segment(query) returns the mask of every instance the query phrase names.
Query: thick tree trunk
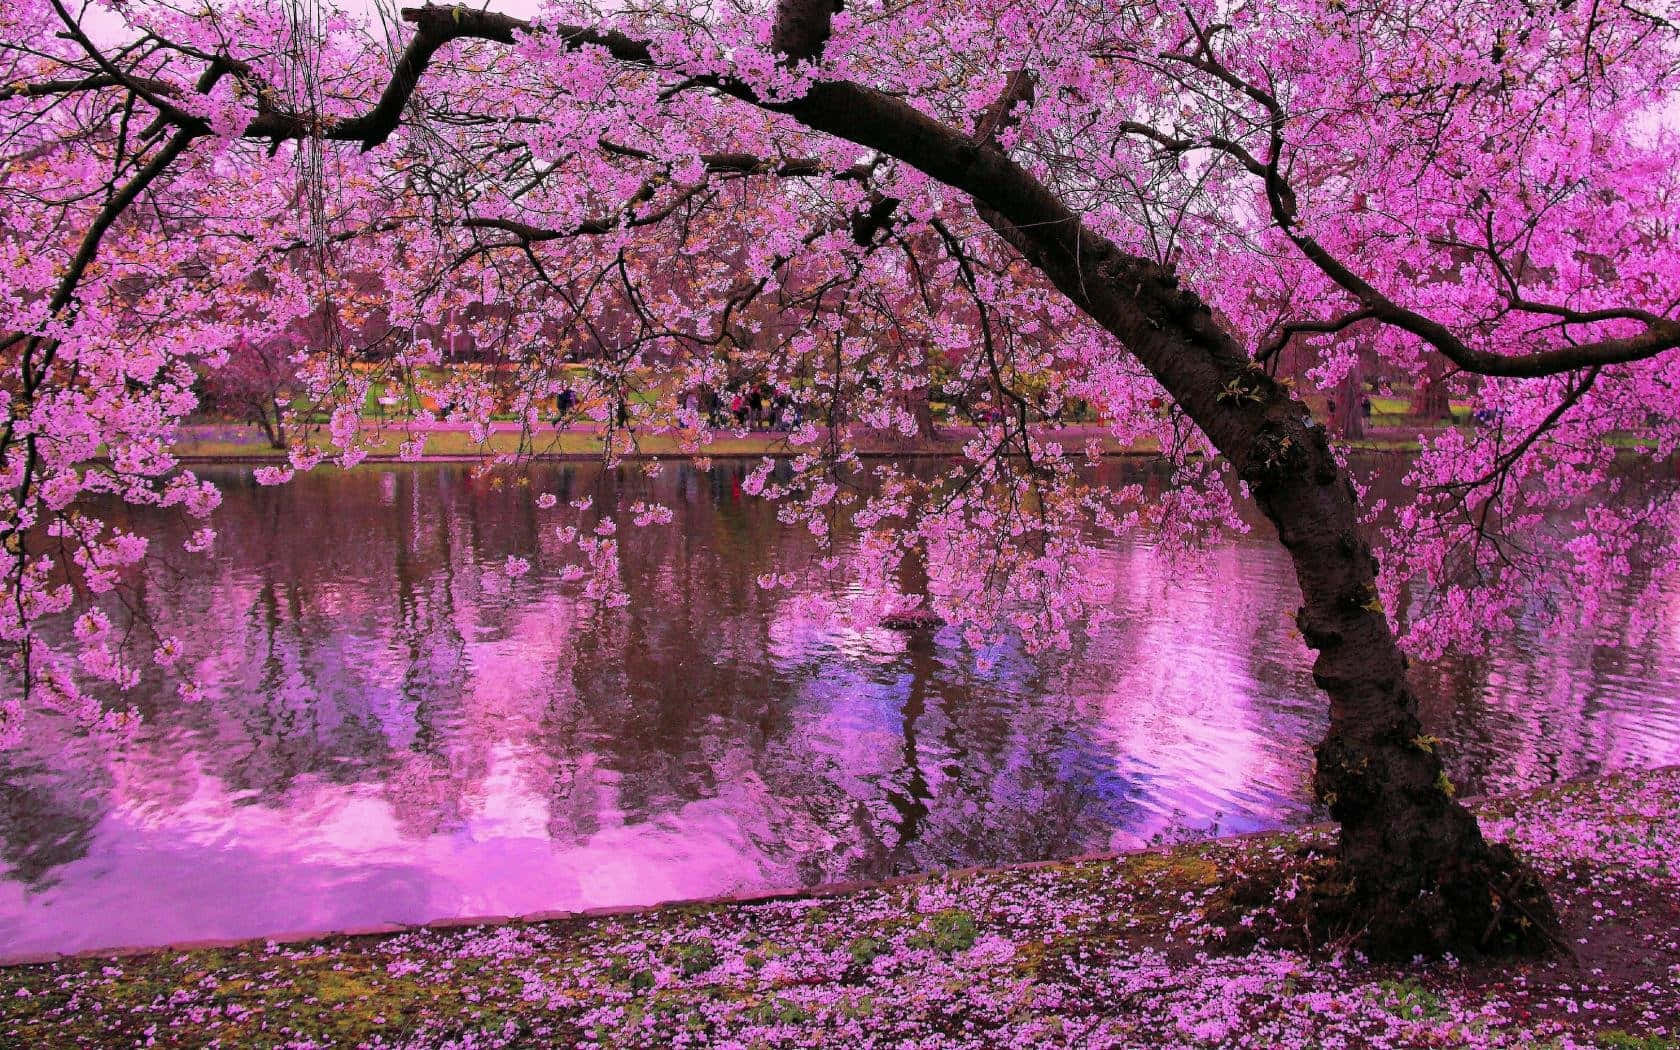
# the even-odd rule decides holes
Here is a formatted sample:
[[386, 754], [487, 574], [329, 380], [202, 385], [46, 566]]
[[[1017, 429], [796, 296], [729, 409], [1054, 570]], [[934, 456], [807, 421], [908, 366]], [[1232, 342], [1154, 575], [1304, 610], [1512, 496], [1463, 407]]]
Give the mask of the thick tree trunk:
[[918, 441], [927, 444], [937, 441], [939, 436], [936, 427], [931, 400], [931, 389], [923, 387], [913, 392], [907, 397], [908, 402], [907, 407], [916, 420]]
[[1544, 889], [1508, 850], [1485, 842], [1473, 816], [1454, 799], [1434, 747], [1422, 737], [1405, 663], [1376, 595], [1376, 563], [1360, 530], [1355, 491], [1333, 456], [1325, 432], [1299, 400], [1255, 365], [1196, 295], [1181, 290], [1173, 270], [1128, 254], [1090, 230], [1061, 200], [1000, 150], [955, 131], [895, 99], [845, 83], [819, 83], [785, 110], [808, 125], [897, 156], [973, 197], [983, 218], [1077, 305], [1127, 347], [1197, 424], [1248, 485], [1292, 558], [1303, 599], [1297, 619], [1304, 638], [1315, 651], [1314, 678], [1330, 699], [1329, 731], [1317, 751], [1316, 790], [1342, 828], [1338, 854], [1348, 888], [1342, 916], [1354, 918], [1365, 949], [1388, 957], [1540, 946], [1554, 919]]
[[282, 413], [273, 403], [273, 399], [269, 398], [266, 404], [261, 398], [254, 403], [255, 413], [260, 427], [270, 447], [275, 450], [285, 450], [287, 446]]
[[[1485, 842], [1473, 816], [1455, 800], [1433, 742], [1423, 735], [1405, 663], [1377, 597], [1375, 560], [1361, 532], [1355, 491], [1331, 453], [1325, 430], [1290, 392], [1255, 368], [1195, 295], [1178, 289], [1174, 275], [1148, 262], [1109, 255], [1100, 266], [1064, 266], [1054, 254], [1028, 246], [1029, 254], [1054, 281], [1140, 358], [1236, 468], [1292, 558], [1303, 600], [1296, 623], [1316, 655], [1312, 676], [1330, 699], [1330, 729], [1318, 749], [1314, 789], [1341, 826], [1339, 856], [1348, 891], [1332, 910], [1374, 955], [1389, 957], [1541, 947], [1556, 921], [1544, 889], [1507, 849]], [[1022, 246], [1032, 245], [1016, 231], [1008, 234]]]
[[1360, 440], [1366, 436], [1364, 369], [1362, 363], [1355, 363], [1342, 382], [1338, 384], [1333, 395], [1334, 410], [1329, 414], [1332, 431], [1345, 440]]

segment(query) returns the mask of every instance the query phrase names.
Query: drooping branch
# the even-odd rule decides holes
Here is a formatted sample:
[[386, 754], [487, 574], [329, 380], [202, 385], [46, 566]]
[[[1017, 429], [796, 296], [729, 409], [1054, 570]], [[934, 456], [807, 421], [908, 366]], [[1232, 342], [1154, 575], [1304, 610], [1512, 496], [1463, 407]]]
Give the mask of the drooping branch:
[[[874, 163], [860, 163], [846, 169], [836, 170], [819, 158], [770, 158], [744, 152], [710, 152], [699, 154], [699, 160], [709, 173], [733, 175], [770, 175], [782, 178], [807, 178], [828, 176], [840, 181], [865, 179], [875, 170]], [[597, 143], [607, 153], [660, 164], [660, 158], [650, 152], [603, 137]]]
[[1549, 413], [1525, 437], [1496, 457], [1491, 467], [1479, 477], [1446, 483], [1432, 487], [1440, 491], [1467, 491], [1490, 484], [1503, 473], [1510, 470], [1539, 439], [1557, 425], [1591, 388], [1602, 370], [1599, 366], [1587, 370], [1578, 382], [1566, 383], [1566, 391]]
[[[659, 206], [643, 212], [638, 208], [652, 200], [663, 179], [650, 177], [623, 205], [613, 211], [579, 221], [566, 229], [551, 228], [504, 217], [467, 217], [460, 225], [469, 230], [498, 230], [515, 236], [513, 241], [477, 245], [461, 253], [451, 265], [452, 269], [476, 255], [501, 249], [529, 249], [533, 244], [576, 237], [604, 236], [616, 231], [654, 225], [668, 218], [706, 189], [706, 181], [676, 187], [677, 193]], [[797, 179], [827, 176], [837, 180], [867, 180], [875, 166], [863, 163], [837, 171], [815, 157], [775, 161], [744, 153], [709, 153], [699, 157], [707, 172], [729, 177], [764, 176]], [[610, 152], [651, 161], [657, 159], [646, 152], [603, 140], [603, 147]], [[879, 222], [884, 224], [898, 201], [875, 194], [873, 200], [890, 202]], [[874, 216], [878, 206], [860, 214]], [[854, 216], [854, 238], [858, 235]]]
[[179, 127], [192, 127], [197, 134], [207, 131], [209, 126], [203, 119], [189, 114], [174, 103], [167, 100], [148, 83], [130, 76], [107, 57], [86, 34], [77, 18], [71, 15], [60, 0], [51, 0], [53, 7], [66, 27], [66, 32], [114, 84], [119, 84], [157, 110], [162, 118]]
[[179, 94], [179, 87], [173, 83], [129, 74], [119, 77], [103, 73], [77, 78], [59, 78], [36, 81], [28, 81], [0, 86], [0, 102], [9, 101], [15, 98], [43, 98], [120, 87], [132, 90], [138, 88], [153, 96], [170, 96]]
[[[334, 141], [358, 142], [366, 152], [383, 144], [400, 125], [403, 113], [437, 52], [452, 41], [470, 38], [512, 45], [518, 35], [539, 30], [528, 21], [491, 11], [429, 5], [401, 10], [402, 19], [416, 26], [416, 33], [398, 59], [390, 79], [371, 109], [361, 115], [325, 121], [317, 116], [269, 109], [261, 112], [244, 128], [244, 137], [280, 141], [315, 136]], [[539, 27], [544, 32], [555, 34], [572, 47], [591, 46], [603, 48], [621, 62], [646, 66], [654, 64], [650, 44], [617, 31], [559, 25]]]
[[[1300, 229], [1292, 215], [1274, 206], [1274, 217], [1290, 240], [1327, 276], [1361, 303], [1368, 316], [1418, 337], [1467, 372], [1494, 377], [1537, 378], [1590, 368], [1645, 360], [1680, 347], [1680, 321], [1647, 314], [1644, 331], [1628, 337], [1611, 337], [1523, 354], [1507, 355], [1471, 347], [1441, 323], [1393, 301], [1329, 252], [1318, 240]], [[1564, 310], [1561, 315], [1566, 322], [1577, 323], [1629, 316], [1625, 311], [1578, 314]], [[1536, 312], [1558, 313], [1561, 307]]]
[[1372, 319], [1375, 315], [1369, 309], [1358, 309], [1325, 321], [1306, 321], [1284, 324], [1273, 338], [1258, 350], [1255, 356], [1256, 361], [1263, 364], [1284, 350], [1296, 335], [1307, 334], [1336, 334], [1361, 321]]
[[166, 172], [197, 135], [187, 128], [177, 131], [152, 159], [101, 208], [81, 240], [76, 254], [62, 276], [49, 305], [50, 312], [57, 314], [69, 305], [84, 274], [96, 257], [107, 231], [149, 185]]
[[655, 224], [667, 218], [704, 188], [703, 183], [683, 188], [673, 199], [647, 213], [636, 213], [635, 206], [651, 198], [653, 188], [647, 184], [617, 212], [584, 220], [565, 230], [545, 228], [511, 219], [494, 217], [468, 217], [460, 224], [467, 229], [491, 229], [509, 233], [519, 239], [513, 242], [482, 245], [463, 252], [452, 267], [483, 251], [501, 248], [525, 247], [537, 243], [573, 237], [602, 236], [618, 230]]
[[[1263, 160], [1229, 136], [1211, 135], [1185, 139], [1133, 121], [1122, 124], [1120, 130], [1153, 141], [1168, 153], [1179, 154], [1204, 148], [1233, 158], [1241, 168], [1262, 181], [1272, 221], [1310, 262], [1360, 304], [1347, 318], [1374, 319], [1418, 337], [1466, 372], [1495, 377], [1534, 378], [1648, 359], [1680, 347], [1680, 320], [1630, 308], [1579, 311], [1557, 305], [1535, 302], [1523, 296], [1514, 277], [1496, 255], [1494, 261], [1506, 283], [1506, 300], [1514, 310], [1557, 317], [1565, 325], [1583, 325], [1612, 320], [1629, 320], [1644, 324], [1644, 330], [1631, 336], [1604, 338], [1521, 354], [1503, 354], [1472, 347], [1441, 322], [1398, 303], [1369, 282], [1302, 227], [1297, 193], [1281, 172], [1287, 113], [1274, 94], [1238, 75], [1214, 55], [1210, 34], [1199, 34], [1200, 44], [1193, 54], [1164, 54], [1162, 58], [1197, 70], [1244, 95], [1263, 110], [1270, 140]], [[1296, 328], [1299, 332], [1338, 329]]]
[[516, 33], [530, 29], [528, 22], [490, 11], [428, 5], [422, 8], [404, 8], [401, 17], [416, 26], [417, 32], [399, 57], [388, 84], [367, 114], [320, 124], [307, 116], [275, 111], [262, 113], [245, 128], [246, 137], [280, 140], [307, 137], [314, 134], [336, 141], [358, 141], [366, 151], [382, 145], [400, 124], [402, 113], [437, 51], [456, 39], [473, 38], [513, 44]]

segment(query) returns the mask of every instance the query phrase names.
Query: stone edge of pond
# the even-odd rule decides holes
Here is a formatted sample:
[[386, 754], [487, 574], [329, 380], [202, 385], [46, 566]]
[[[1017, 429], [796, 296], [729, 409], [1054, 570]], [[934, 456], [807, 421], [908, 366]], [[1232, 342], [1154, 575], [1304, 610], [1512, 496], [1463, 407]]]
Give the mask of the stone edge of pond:
[[[73, 960], [130, 958], [157, 954], [250, 947], [270, 944], [291, 945], [379, 937], [430, 930], [443, 930], [580, 921], [647, 914], [669, 909], [739, 906], [838, 897], [941, 879], [966, 877], [989, 872], [1026, 871], [1115, 860], [1129, 856], [1170, 853], [1177, 845], [1122, 851], [1096, 852], [1052, 860], [928, 871], [876, 880], [841, 881], [794, 888], [774, 888], [690, 898], [677, 898], [645, 904], [613, 905], [573, 910], [545, 910], [515, 915], [474, 915], [443, 918], [408, 924], [386, 923], [335, 929], [298, 931], [250, 937], [218, 938], [172, 942], [159, 945], [92, 948], [69, 952], [42, 952], [0, 955], [0, 967], [40, 965]], [[1255, 832], [1206, 840], [1224, 842], [1288, 832], [1307, 832], [1320, 824], [1297, 828]]]
[[689, 898], [677, 898], [644, 904], [613, 905], [571, 910], [544, 910], [514, 915], [489, 914], [448, 917], [413, 923], [386, 923], [330, 929], [301, 930], [268, 935], [179, 941], [156, 945], [97, 947], [68, 952], [40, 952], [0, 955], [0, 969], [80, 960], [117, 959], [198, 951], [335, 942], [427, 931], [585, 921], [596, 919], [643, 915], [667, 910], [740, 906], [841, 897], [946, 879], [961, 879], [989, 873], [1023, 872], [1114, 861], [1137, 856], [1168, 855], [1187, 846], [1229, 843], [1284, 834], [1306, 834], [1326, 829], [1331, 825], [1316, 823], [1129, 850], [1093, 852], [1049, 860], [935, 870], [873, 880], [836, 881], [805, 887], [764, 889]]
[[[1313, 823], [1119, 851], [1098, 851], [1049, 860], [934, 870], [875, 880], [849, 880], [792, 888], [775, 888], [660, 901], [655, 903], [607, 906], [573, 910], [544, 910], [516, 915], [479, 915], [447, 917], [415, 923], [385, 923], [336, 929], [293, 931], [271, 935], [179, 941], [157, 945], [101, 947], [68, 952], [37, 952], [0, 955], [0, 968], [45, 965], [75, 960], [131, 958], [163, 954], [276, 945], [330, 943], [424, 931], [588, 921], [594, 919], [641, 915], [672, 909], [740, 906], [839, 897], [939, 880], [958, 880], [988, 873], [1024, 872], [1119, 861], [1125, 858], [1172, 854], [1185, 848], [1234, 843], [1280, 835], [1305, 836], [1334, 830], [1330, 822]], [[1641, 769], [1620, 769], [1563, 779], [1528, 791], [1464, 797], [1463, 802], [1471, 806], [1533, 798], [1595, 782], [1659, 774], [1680, 769], [1680, 763]]]

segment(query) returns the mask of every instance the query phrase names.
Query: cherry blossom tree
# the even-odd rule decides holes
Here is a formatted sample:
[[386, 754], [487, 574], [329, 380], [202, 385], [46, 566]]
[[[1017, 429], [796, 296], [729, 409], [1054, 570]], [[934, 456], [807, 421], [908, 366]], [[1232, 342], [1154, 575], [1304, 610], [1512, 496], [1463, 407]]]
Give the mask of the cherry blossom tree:
[[271, 448], [286, 449], [288, 438], [286, 421], [295, 377], [295, 365], [292, 359], [297, 352], [295, 341], [287, 334], [259, 343], [243, 341], [228, 351], [227, 362], [204, 377], [200, 406], [258, 426]]
[[[1314, 787], [1341, 828], [1338, 874], [1320, 887], [1326, 914], [1384, 955], [1543, 944], [1553, 916], [1538, 882], [1455, 801], [1407, 676], [1407, 659], [1469, 646], [1523, 616], [1590, 616], [1593, 589], [1623, 574], [1634, 550], [1671, 565], [1677, 533], [1672, 492], [1624, 487], [1612, 467], [1620, 449], [1665, 460], [1680, 435], [1680, 271], [1674, 106], [1679, 41], [1672, 4], [1297, 0], [1281, 4], [755, 3], [553, 3], [532, 21], [465, 7], [410, 8], [372, 24], [291, 0], [188, 9], [137, 0], [75, 11], [63, 0], [18, 0], [0, 14], [0, 230], [4, 230], [0, 463], [13, 726], [29, 700], [108, 719], [86, 682], [131, 683], [137, 674], [97, 601], [146, 550], [80, 509], [84, 493], [211, 514], [216, 491], [179, 469], [168, 449], [197, 372], [221, 367], [229, 347], [270, 338], [373, 273], [386, 285], [382, 325], [409, 334], [379, 366], [485, 436], [491, 410], [508, 399], [529, 430], [576, 381], [572, 349], [596, 347], [581, 404], [596, 406], [616, 457], [649, 432], [676, 434], [698, 454], [716, 426], [692, 396], [752, 375], [801, 410], [786, 469], [754, 471], [747, 489], [782, 501], [782, 520], [825, 538], [842, 515], [861, 535], [845, 566], [885, 610], [910, 556], [935, 612], [977, 639], [1004, 629], [1052, 646], [1103, 615], [1102, 584], [1082, 570], [1092, 534], [1153, 531], [1181, 543], [1234, 520], [1232, 499], [1254, 500], [1294, 562], [1303, 600], [1296, 620], [1330, 710]], [[1431, 436], [1412, 467], [1406, 506], [1366, 506], [1335, 441], [1275, 367], [1287, 351], [1321, 393], [1353, 388], [1366, 361], [1477, 400], [1488, 426]], [[852, 426], [916, 434], [935, 352], [978, 406], [961, 463], [935, 477], [857, 458]], [[1160, 443], [1177, 483], [1154, 499], [1091, 487], [1052, 420], [1076, 397], [1110, 421], [1111, 440]], [[366, 455], [361, 405], [373, 380], [348, 341], [301, 376], [332, 422], [261, 480]], [[617, 570], [612, 520], [588, 528], [583, 501], [560, 534], [597, 576]], [[498, 394], [483, 373], [436, 371], [458, 329], [518, 380]], [[72, 641], [50, 644], [47, 624], [76, 616]], [[1577, 604], [1535, 605], [1562, 578]]]

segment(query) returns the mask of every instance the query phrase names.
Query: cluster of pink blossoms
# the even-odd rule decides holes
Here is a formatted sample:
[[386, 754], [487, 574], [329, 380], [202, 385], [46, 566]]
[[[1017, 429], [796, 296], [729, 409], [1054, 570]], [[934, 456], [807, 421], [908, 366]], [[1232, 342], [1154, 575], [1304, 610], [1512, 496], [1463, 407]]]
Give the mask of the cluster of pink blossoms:
[[[1501, 375], [1486, 362], [1663, 333], [1680, 314], [1680, 176], [1674, 167], [1677, 34], [1672, 0], [1617, 7], [1419, 0], [1371, 8], [1321, 0], [1259, 5], [846, 4], [815, 63], [781, 59], [773, 7], [552, 2], [532, 21], [438, 42], [411, 96], [390, 95], [392, 56], [421, 30], [268, 0], [191, 10], [152, 0], [96, 3], [81, 15], [55, 0], [17, 0], [0, 15], [0, 527], [6, 538], [0, 738], [15, 736], [26, 707], [54, 707], [96, 722], [134, 676], [133, 658], [63, 627], [107, 598], [146, 545], [100, 520], [111, 500], [210, 517], [216, 498], [170, 451], [207, 375], [282, 339], [289, 395], [275, 425], [290, 434], [286, 463], [257, 471], [271, 485], [328, 462], [349, 468], [386, 442], [418, 459], [430, 423], [451, 422], [490, 449], [494, 415], [515, 419], [526, 452], [555, 420], [598, 427], [614, 460], [656, 437], [694, 455], [745, 426], [731, 393], [767, 391], [788, 456], [749, 487], [783, 503], [785, 522], [826, 540], [841, 522], [862, 539], [812, 569], [853, 574], [880, 609], [919, 599], [979, 640], [1004, 629], [1053, 647], [1102, 615], [1103, 586], [1082, 570], [1093, 545], [1136, 534], [1192, 548], [1208, 530], [1237, 525], [1238, 489], [1161, 387], [934, 174], [787, 117], [788, 105], [829, 80], [862, 84], [963, 135], [985, 121], [999, 148], [1121, 250], [1170, 266], [1264, 367], [1286, 369], [1303, 394], [1441, 384], [1479, 423], [1424, 436], [1404, 493], [1370, 506], [1383, 538], [1383, 600], [1416, 653], [1432, 656], [1534, 617], [1567, 623], [1638, 562], [1668, 571], [1679, 543], [1671, 463], [1680, 435], [1680, 355], [1671, 350], [1533, 376]], [[961, 453], [932, 471], [859, 456], [868, 442], [929, 436], [932, 401], [957, 405]], [[1159, 447], [1172, 476], [1164, 491], [1093, 488], [1081, 468], [1107, 446]], [[589, 596], [614, 602], [617, 547], [605, 517], [569, 536]], [[416, 410], [369, 418], [374, 386]], [[1482, 376], [1445, 361], [1441, 345], [1477, 353]], [[995, 112], [1018, 69], [1033, 91]], [[642, 506], [632, 524], [659, 525], [670, 512]], [[186, 545], [202, 553], [215, 539], [207, 524]], [[1067, 438], [1069, 418], [1100, 421]]]

